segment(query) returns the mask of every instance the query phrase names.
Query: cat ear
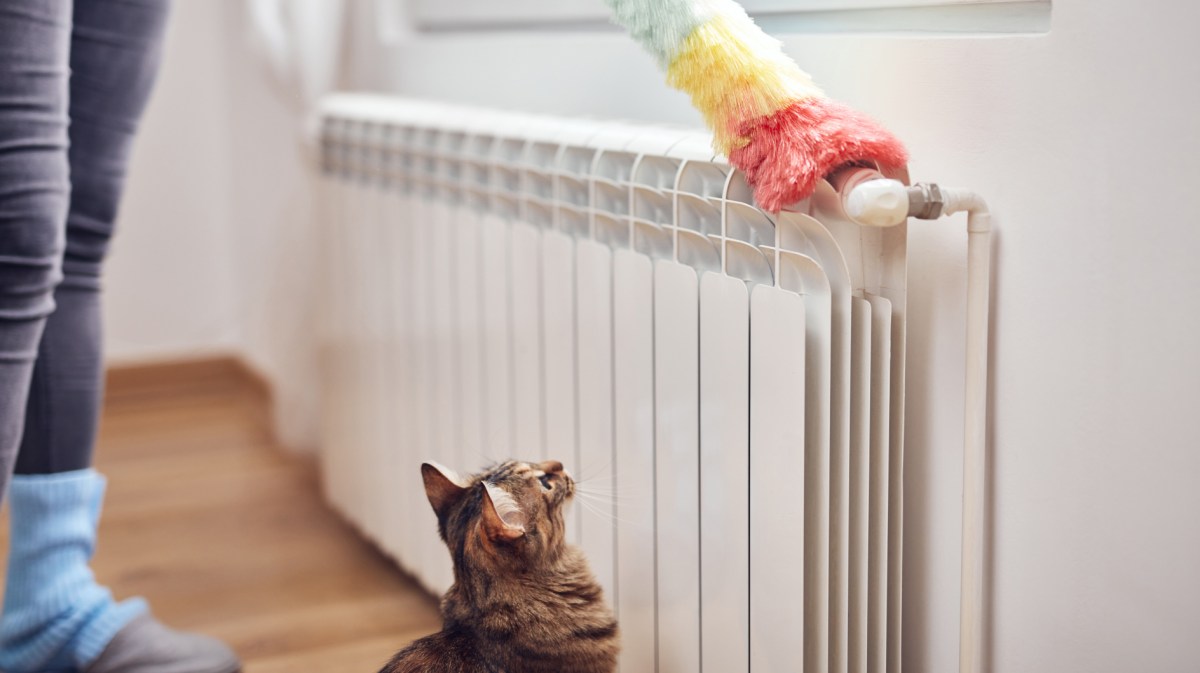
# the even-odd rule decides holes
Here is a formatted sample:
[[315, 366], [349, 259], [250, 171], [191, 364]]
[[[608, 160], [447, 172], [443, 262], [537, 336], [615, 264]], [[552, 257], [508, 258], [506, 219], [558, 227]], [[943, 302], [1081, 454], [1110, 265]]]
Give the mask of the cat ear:
[[525, 535], [525, 515], [511, 495], [499, 487], [487, 482], [483, 482], [484, 490], [481, 519], [484, 531], [492, 542], [512, 542]]
[[440, 517], [466, 492], [467, 488], [464, 482], [455, 472], [435, 462], [427, 462], [422, 464], [421, 471], [428, 500], [436, 514]]

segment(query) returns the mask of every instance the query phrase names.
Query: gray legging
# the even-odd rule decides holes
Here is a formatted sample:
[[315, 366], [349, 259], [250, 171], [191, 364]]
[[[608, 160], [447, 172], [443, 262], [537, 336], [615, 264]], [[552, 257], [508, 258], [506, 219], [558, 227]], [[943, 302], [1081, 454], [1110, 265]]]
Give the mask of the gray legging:
[[1, 0], [0, 5], [0, 503], [12, 472], [34, 474], [79, 470], [91, 465], [103, 384], [100, 274], [112, 231], [133, 136], [156, 75], [168, 0]]

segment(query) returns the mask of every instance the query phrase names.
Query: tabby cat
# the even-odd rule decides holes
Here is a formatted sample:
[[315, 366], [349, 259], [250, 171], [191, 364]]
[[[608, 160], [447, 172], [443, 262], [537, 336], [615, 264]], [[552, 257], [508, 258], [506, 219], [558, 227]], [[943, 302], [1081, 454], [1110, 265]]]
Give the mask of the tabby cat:
[[455, 582], [442, 600], [443, 630], [413, 643], [398, 653], [379, 673], [610, 673], [615, 670], [619, 643], [617, 624], [581, 551], [565, 542], [563, 507], [574, 495], [575, 483], [559, 461], [531, 464], [511, 460], [465, 480], [433, 462], [421, 465], [426, 493], [437, 516], [440, 534], [453, 557]]

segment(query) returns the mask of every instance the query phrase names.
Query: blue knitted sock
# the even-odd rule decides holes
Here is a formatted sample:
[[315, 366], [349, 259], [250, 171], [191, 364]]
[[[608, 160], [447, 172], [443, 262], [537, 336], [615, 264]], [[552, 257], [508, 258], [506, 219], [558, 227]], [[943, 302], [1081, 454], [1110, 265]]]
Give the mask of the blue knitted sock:
[[101, 504], [107, 481], [91, 469], [50, 475], [16, 475], [12, 480], [9, 494], [11, 510], [10, 552], [0, 629], [0, 670], [9, 673], [51, 673], [82, 668], [97, 658], [120, 629], [136, 616], [148, 611], [142, 599], [116, 603], [108, 590], [98, 585], [88, 565], [93, 554]]

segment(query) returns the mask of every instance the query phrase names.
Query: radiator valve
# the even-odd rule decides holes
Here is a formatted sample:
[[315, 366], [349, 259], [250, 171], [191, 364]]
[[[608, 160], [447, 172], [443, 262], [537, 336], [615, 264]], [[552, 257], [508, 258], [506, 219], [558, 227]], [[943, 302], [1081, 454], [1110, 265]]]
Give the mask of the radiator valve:
[[902, 223], [909, 217], [928, 220], [937, 219], [954, 210], [946, 207], [951, 195], [936, 184], [923, 182], [909, 187], [897, 180], [886, 178], [873, 169], [856, 169], [840, 180], [843, 208], [850, 218], [861, 225], [879, 227], [891, 227]]

